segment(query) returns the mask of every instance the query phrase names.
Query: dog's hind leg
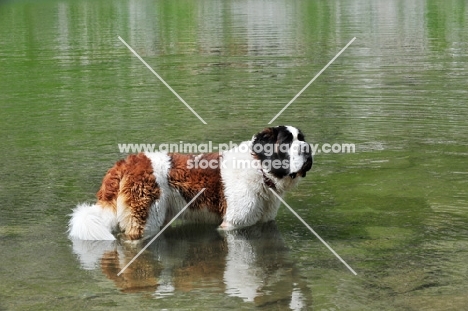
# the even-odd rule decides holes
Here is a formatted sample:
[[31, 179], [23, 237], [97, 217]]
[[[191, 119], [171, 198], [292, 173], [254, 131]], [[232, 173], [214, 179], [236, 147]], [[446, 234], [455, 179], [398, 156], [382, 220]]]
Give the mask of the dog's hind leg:
[[124, 179], [121, 188], [121, 192], [117, 201], [117, 217], [120, 228], [127, 238], [131, 240], [135, 240], [143, 238], [143, 235], [149, 215], [151, 211], [153, 204], [159, 200], [159, 189], [154, 179], [151, 181], [138, 177], [137, 179], [132, 178], [132, 180]]
[[142, 154], [127, 158], [128, 164], [126, 169], [126, 173], [121, 180], [119, 186], [119, 194], [117, 200], [117, 217], [120, 228], [128, 239], [135, 240], [142, 238], [146, 223], [153, 203], [159, 200], [161, 192], [154, 175], [150, 160]]

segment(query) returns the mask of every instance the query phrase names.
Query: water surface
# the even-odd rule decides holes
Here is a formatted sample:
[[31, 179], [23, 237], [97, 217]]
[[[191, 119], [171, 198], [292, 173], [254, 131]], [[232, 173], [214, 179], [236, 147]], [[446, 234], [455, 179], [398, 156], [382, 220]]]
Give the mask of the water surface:
[[[12, 1], [0, 3], [0, 131], [2, 140], [0, 158], [0, 309], [126, 309], [130, 308], [179, 309], [221, 308], [226, 309], [408, 310], [462, 310], [467, 304], [468, 210], [467, 195], [468, 116], [467, 93], [468, 69], [468, 11], [465, 1], [241, 1], [116, 1]], [[274, 123], [299, 126], [310, 143], [355, 143], [356, 154], [316, 154], [313, 172], [284, 199], [359, 273], [354, 277], [289, 211], [281, 207], [276, 223], [223, 233], [212, 227], [175, 226], [150, 247], [121, 278], [115, 273], [138, 252], [138, 246], [94, 242], [72, 243], [65, 234], [68, 215], [77, 202], [92, 201], [105, 171], [124, 155], [118, 151], [118, 143], [241, 142], [260, 130], [355, 36], [356, 40]], [[120, 35], [208, 122], [204, 126], [118, 39]]]

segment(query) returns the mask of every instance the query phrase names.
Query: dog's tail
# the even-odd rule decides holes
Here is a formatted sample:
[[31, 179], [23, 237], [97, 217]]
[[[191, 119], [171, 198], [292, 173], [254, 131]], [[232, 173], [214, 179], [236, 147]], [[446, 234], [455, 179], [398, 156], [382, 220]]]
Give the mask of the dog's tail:
[[117, 225], [117, 218], [115, 212], [110, 208], [105, 208], [98, 204], [91, 204], [83, 203], [85, 204], [80, 204], [74, 209], [69, 222], [69, 237], [73, 239], [90, 240], [116, 240], [112, 232]]

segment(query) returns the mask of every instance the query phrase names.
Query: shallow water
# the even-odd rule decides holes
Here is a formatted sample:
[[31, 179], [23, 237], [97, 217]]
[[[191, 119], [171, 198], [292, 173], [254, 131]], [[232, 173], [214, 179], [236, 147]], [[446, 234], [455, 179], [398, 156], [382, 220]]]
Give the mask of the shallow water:
[[[465, 1], [329, 1], [116, 1], [9, 1], [0, 3], [0, 131], [2, 139], [0, 158], [0, 309], [121, 309], [138, 308], [199, 309], [203, 308], [238, 309], [392, 310], [460, 310], [467, 307], [468, 210], [467, 193], [468, 118], [468, 11]], [[354, 276], [286, 209], [281, 207], [276, 223], [222, 233], [212, 227], [174, 226], [152, 245], [120, 278], [115, 275], [142, 247], [123, 243], [73, 242], [67, 239], [66, 226], [71, 209], [79, 202], [92, 201], [105, 171], [121, 156], [118, 143], [241, 142], [264, 127], [354, 36], [356, 40], [273, 124], [290, 124], [301, 128], [310, 143], [354, 143], [355, 154], [317, 153], [312, 172], [285, 199], [358, 274]], [[208, 124], [204, 125], [120, 42], [119, 35], [133, 47]]]

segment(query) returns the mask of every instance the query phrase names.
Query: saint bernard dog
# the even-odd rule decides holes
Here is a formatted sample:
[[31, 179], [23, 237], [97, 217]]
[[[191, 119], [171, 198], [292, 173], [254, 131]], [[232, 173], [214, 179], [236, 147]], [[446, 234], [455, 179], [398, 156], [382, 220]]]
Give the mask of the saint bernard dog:
[[224, 229], [249, 226], [259, 222], [266, 222], [275, 219], [280, 204], [279, 200], [270, 188], [281, 196], [288, 190], [294, 187], [303, 176], [311, 169], [313, 160], [310, 145], [305, 142], [303, 133], [297, 128], [290, 126], [278, 126], [267, 128], [253, 136], [252, 140], [244, 142], [230, 150], [218, 153], [194, 154], [185, 154], [160, 152], [132, 154], [125, 159], [118, 161], [107, 173], [97, 194], [97, 202], [93, 204], [80, 204], [74, 209], [69, 222], [69, 235], [71, 239], [92, 240], [115, 240], [117, 234], [126, 240], [140, 240], [153, 236], [178, 213], [204, 188], [204, 190], [179, 218], [191, 222], [215, 223]]

